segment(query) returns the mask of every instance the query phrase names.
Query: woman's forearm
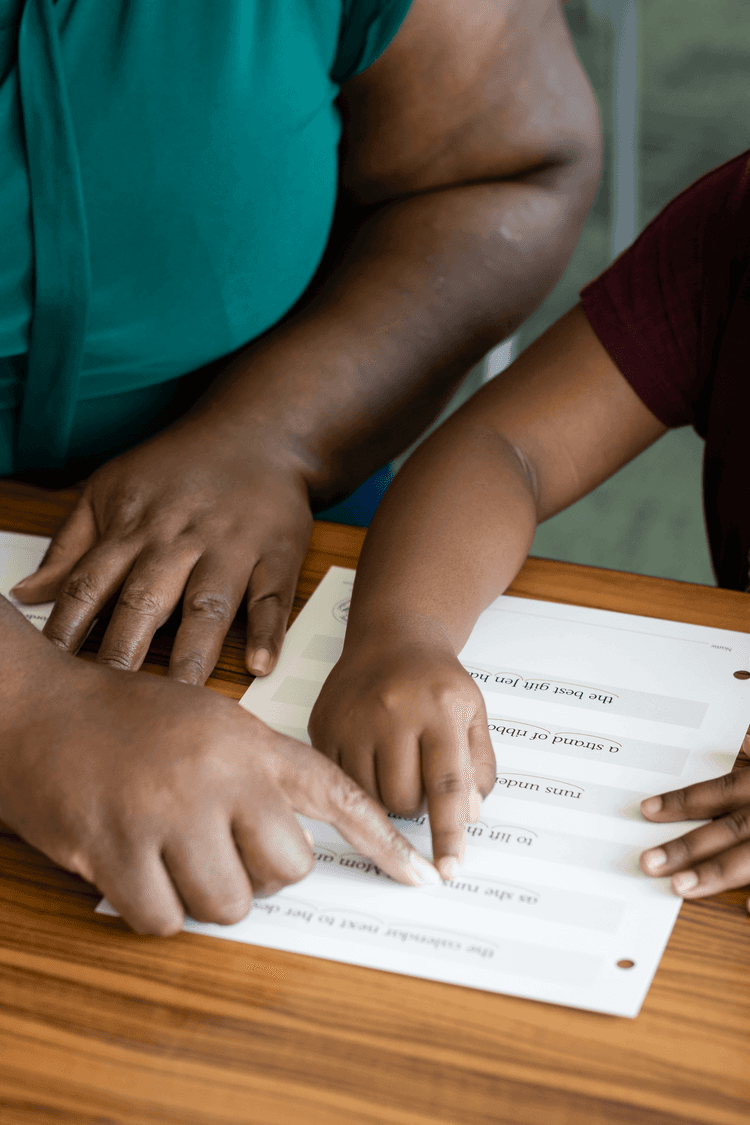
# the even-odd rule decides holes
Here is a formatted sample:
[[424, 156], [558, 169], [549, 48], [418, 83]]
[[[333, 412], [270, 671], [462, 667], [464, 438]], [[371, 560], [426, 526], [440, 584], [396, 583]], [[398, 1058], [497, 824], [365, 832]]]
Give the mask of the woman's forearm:
[[260, 438], [269, 434], [299, 455], [313, 497], [324, 503], [350, 490], [411, 443], [429, 425], [467, 372], [495, 342], [513, 331], [532, 311], [561, 274], [578, 233], [583, 211], [576, 197], [577, 172], [565, 169], [525, 181], [457, 187], [387, 204], [361, 224], [313, 294], [293, 316], [238, 356], [197, 409], [226, 419], [230, 428], [245, 426]]
[[496, 432], [477, 423], [456, 418], [444, 426], [415, 453], [397, 477], [377, 513], [360, 560], [346, 639], [355, 644], [409, 631], [413, 638], [446, 645], [458, 654], [481, 611], [506, 589], [523, 563], [533, 539], [537, 520], [533, 482], [521, 455]]
[[41, 692], [48, 694], [54, 685], [49, 682], [66, 666], [72, 662], [72, 658], [56, 649], [6, 598], [0, 596], [0, 677], [2, 681], [0, 700], [0, 752], [9, 749], [8, 735], [13, 731], [21, 729], [28, 720], [34, 701]]

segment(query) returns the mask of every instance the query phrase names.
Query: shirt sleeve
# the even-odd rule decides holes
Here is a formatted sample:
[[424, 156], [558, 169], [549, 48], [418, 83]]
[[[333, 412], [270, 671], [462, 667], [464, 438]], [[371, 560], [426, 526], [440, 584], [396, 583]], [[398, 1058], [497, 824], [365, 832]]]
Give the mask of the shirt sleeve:
[[340, 85], [369, 67], [383, 52], [397, 33], [411, 5], [412, 0], [343, 0], [342, 22], [337, 54], [331, 74], [332, 80]]
[[606, 271], [581, 291], [581, 304], [594, 331], [617, 366], [652, 413], [669, 428], [691, 423], [705, 436], [706, 409], [710, 395], [711, 361], [722, 317], [722, 300], [738, 254], [744, 258], [748, 245], [738, 246], [738, 227], [727, 218], [747, 215], [750, 204], [750, 156], [747, 152], [711, 172], [680, 194], [651, 222], [635, 242]]

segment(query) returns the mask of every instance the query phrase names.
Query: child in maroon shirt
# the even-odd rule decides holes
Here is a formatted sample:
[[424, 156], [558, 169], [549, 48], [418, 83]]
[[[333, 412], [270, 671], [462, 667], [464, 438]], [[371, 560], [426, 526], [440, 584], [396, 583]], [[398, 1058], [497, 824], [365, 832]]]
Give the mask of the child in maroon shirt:
[[748, 552], [750, 548], [750, 488], [748, 423], [750, 410], [750, 155], [748, 151], [700, 179], [668, 205], [626, 253], [580, 294], [588, 321], [615, 364], [651, 412], [668, 428], [691, 424], [706, 442], [704, 481], [705, 514], [718, 585], [744, 591], [748, 585]]
[[[314, 745], [340, 763], [369, 792], [402, 816], [419, 808], [425, 795], [432, 825], [434, 858], [444, 878], [451, 876], [461, 850], [464, 826], [494, 783], [494, 758], [481, 694], [456, 659], [480, 612], [507, 588], [526, 557], [538, 523], [578, 500], [672, 427], [691, 423], [705, 440], [704, 506], [718, 584], [747, 591], [750, 522], [750, 157], [747, 152], [704, 177], [673, 201], [650, 225], [630, 249], [582, 292], [582, 301], [473, 398], [418, 449], [392, 485], [367, 537], [351, 607], [344, 654], [323, 689], [309, 725]], [[720, 818], [642, 856], [641, 868], [650, 875], [671, 875], [675, 892], [693, 898], [750, 882], [750, 769], [644, 801], [642, 813], [655, 821]], [[750, 624], [750, 600], [742, 620]], [[463, 760], [468, 745], [472, 768]]]

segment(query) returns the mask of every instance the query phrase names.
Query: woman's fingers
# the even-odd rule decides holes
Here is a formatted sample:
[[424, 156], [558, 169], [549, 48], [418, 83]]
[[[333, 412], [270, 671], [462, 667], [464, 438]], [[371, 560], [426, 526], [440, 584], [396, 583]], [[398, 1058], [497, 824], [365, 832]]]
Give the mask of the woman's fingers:
[[186, 545], [177, 548], [155, 549], [142, 553], [133, 566], [124, 583], [99, 650], [97, 662], [122, 670], [137, 670], [143, 662], [156, 629], [166, 621], [178, 603], [186, 582], [196, 562], [196, 548]]
[[383, 809], [330, 760], [311, 748], [289, 739], [284, 749], [277, 750], [277, 777], [293, 808], [302, 815], [331, 824], [362, 854], [399, 882], [411, 885], [439, 884], [441, 878], [434, 866], [414, 848], [395, 828]]
[[161, 936], [170, 936], [179, 932], [184, 924], [184, 907], [157, 850], [153, 849], [138, 857], [120, 855], [101, 865], [101, 872], [95, 871], [95, 884], [112, 906], [137, 933]]
[[134, 562], [139, 548], [135, 541], [112, 539], [95, 546], [78, 560], [60, 586], [56, 601], [43, 633], [54, 643], [69, 652], [75, 652], [85, 638], [95, 618], [123, 582]]
[[247, 616], [246, 667], [252, 675], [265, 676], [273, 670], [278, 659], [292, 607], [297, 580], [305, 550], [297, 545], [286, 552], [261, 558], [253, 570], [248, 589]]
[[12, 593], [25, 604], [57, 599], [44, 633], [65, 651], [76, 652], [105, 603], [123, 586], [98, 657], [102, 663], [122, 669], [139, 668], [156, 629], [164, 622], [185, 593], [183, 620], [170, 665], [170, 676], [191, 684], [203, 684], [216, 664], [224, 637], [246, 592], [248, 611], [247, 667], [255, 675], [266, 675], [277, 661], [292, 606], [297, 578], [309, 536], [311, 517], [306, 502], [297, 523], [290, 522], [291, 513], [283, 508], [255, 532], [249, 544], [244, 519], [210, 521], [199, 504], [199, 519], [185, 504], [166, 504], [165, 512], [152, 502], [106, 491], [108, 478], [99, 481], [99, 499], [104, 489], [107, 528], [99, 529], [87, 494], [53, 540], [38, 571], [17, 584]]
[[252, 803], [237, 812], [232, 825], [235, 843], [250, 878], [255, 897], [264, 897], [275, 893], [283, 887], [298, 882], [308, 874], [315, 862], [311, 844], [289, 805], [277, 794], [254, 792], [252, 798]]
[[649, 820], [664, 822], [709, 818], [737, 809], [750, 801], [750, 770], [740, 769], [713, 779], [646, 799], [641, 804], [641, 812]]
[[20, 581], [11, 592], [19, 601], [28, 604], [50, 601], [57, 597], [62, 583], [78, 560], [96, 544], [97, 532], [94, 516], [88, 501], [84, 498], [79, 503], [52, 540], [37, 571]]
[[182, 620], [174, 641], [169, 666], [169, 676], [188, 684], [201, 685], [205, 683], [217, 663], [226, 634], [241, 604], [247, 585], [247, 569], [239, 563], [234, 571], [228, 570], [225, 561], [215, 554], [207, 552], [198, 561], [186, 585], [183, 599]]
[[191, 825], [188, 832], [169, 841], [163, 849], [163, 860], [180, 897], [191, 917], [198, 921], [224, 925], [234, 924], [246, 917], [252, 905], [253, 890], [248, 872], [240, 857], [226, 819], [218, 818], [214, 823], [207, 821], [197, 825]]

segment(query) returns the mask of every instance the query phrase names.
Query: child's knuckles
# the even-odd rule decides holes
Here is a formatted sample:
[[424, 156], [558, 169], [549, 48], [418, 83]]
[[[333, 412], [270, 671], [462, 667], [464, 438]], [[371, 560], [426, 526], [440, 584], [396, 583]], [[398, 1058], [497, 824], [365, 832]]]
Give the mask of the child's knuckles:
[[428, 788], [431, 795], [438, 798], [451, 797], [465, 792], [467, 788], [467, 783], [463, 776], [454, 769], [446, 769], [435, 773], [429, 780]]
[[381, 782], [381, 792], [385, 806], [394, 815], [407, 819], [415, 818], [420, 811], [423, 799], [421, 792], [406, 791], [403, 787], [384, 786]]
[[408, 701], [404, 692], [400, 687], [388, 685], [381, 688], [378, 694], [378, 701], [379, 707], [390, 715], [398, 715], [404, 710], [405, 704], [408, 706]]

